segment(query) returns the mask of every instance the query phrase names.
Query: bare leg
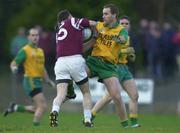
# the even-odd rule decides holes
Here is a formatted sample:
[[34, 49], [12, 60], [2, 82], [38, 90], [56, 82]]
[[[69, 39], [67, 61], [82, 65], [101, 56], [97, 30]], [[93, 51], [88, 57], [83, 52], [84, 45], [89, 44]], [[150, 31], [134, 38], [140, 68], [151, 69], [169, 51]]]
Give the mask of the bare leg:
[[25, 106], [25, 111], [30, 113], [34, 113], [35, 111], [35, 107], [32, 105], [29, 105]]
[[137, 103], [138, 105], [138, 93], [135, 82], [132, 78], [131, 80], [127, 80], [123, 82], [124, 89], [128, 94], [130, 98], [129, 106], [129, 110], [130, 114], [137, 114], [138, 110]]
[[36, 95], [32, 98], [35, 104], [36, 109], [35, 110], [33, 122], [35, 123], [39, 123], [42, 116], [47, 106], [46, 103], [45, 98], [43, 94], [44, 93], [40, 93]]
[[125, 105], [120, 94], [120, 92], [121, 86], [120, 86], [118, 78], [114, 77], [109, 77], [111, 78], [107, 78], [103, 80], [104, 83], [109, 93], [113, 100], [118, 111], [118, 114], [122, 122], [123, 121], [127, 121], [127, 117]]
[[101, 98], [101, 99], [97, 101], [95, 105], [93, 107], [91, 111], [93, 116], [95, 116], [97, 112], [99, 112], [105, 105], [109, 103], [112, 99], [108, 92]]
[[6, 116], [10, 113], [17, 112], [23, 112], [34, 113], [35, 111], [35, 106], [31, 105], [26, 105], [26, 106], [19, 104], [18, 104], [11, 102], [8, 107], [5, 111], [3, 115]]
[[135, 82], [132, 78], [131, 80], [127, 80], [123, 82], [124, 89], [128, 94], [130, 98], [129, 106], [129, 110], [130, 116], [129, 114], [131, 125], [131, 127], [140, 127], [140, 125], [138, 123], [138, 93]]
[[91, 95], [89, 89], [89, 85], [87, 81], [86, 83], [85, 83], [81, 85], [80, 86], [81, 91], [83, 95], [83, 101], [84, 115], [84, 120], [85, 126], [91, 127], [92, 126], [93, 126], [91, 122], [91, 110], [92, 104]]
[[68, 84], [66, 83], [61, 83], [57, 85], [57, 96], [54, 98], [53, 102], [52, 113], [54, 111], [59, 112], [60, 108], [61, 105], [64, 100], [67, 93], [67, 88]]
[[54, 99], [53, 101], [52, 112], [50, 114], [50, 125], [51, 127], [55, 127], [58, 126], [58, 114], [60, 110], [61, 105], [63, 102], [67, 94], [67, 89], [68, 83], [59, 83], [57, 86], [57, 95]]

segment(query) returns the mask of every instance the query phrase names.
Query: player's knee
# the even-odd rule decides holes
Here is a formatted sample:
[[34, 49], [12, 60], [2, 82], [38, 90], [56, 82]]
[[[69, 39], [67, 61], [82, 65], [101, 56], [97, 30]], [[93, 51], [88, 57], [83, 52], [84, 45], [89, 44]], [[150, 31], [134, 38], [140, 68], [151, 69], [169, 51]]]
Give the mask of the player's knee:
[[116, 93], [115, 93], [113, 94], [112, 94], [110, 98], [113, 98], [111, 99], [117, 100], [121, 99], [121, 95]]
[[113, 98], [109, 95], [107, 95], [103, 98], [107, 100], [105, 101], [111, 101], [112, 99]]
[[137, 102], [139, 97], [138, 93], [135, 93], [133, 94], [131, 99], [133, 100], [131, 101], [136, 101]]

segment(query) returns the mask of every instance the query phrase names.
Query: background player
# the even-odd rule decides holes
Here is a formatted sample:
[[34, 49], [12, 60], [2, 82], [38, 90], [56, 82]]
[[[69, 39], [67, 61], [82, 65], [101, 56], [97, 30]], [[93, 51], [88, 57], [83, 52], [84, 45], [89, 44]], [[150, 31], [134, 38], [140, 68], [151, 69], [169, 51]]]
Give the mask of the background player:
[[20, 64], [23, 64], [24, 70], [25, 70], [23, 83], [23, 87], [27, 95], [31, 97], [34, 103], [34, 105], [26, 106], [13, 103], [11, 103], [4, 113], [4, 116], [6, 116], [10, 113], [15, 112], [13, 111], [24, 112], [30, 112], [34, 113], [33, 124], [34, 125], [36, 126], [40, 124], [40, 120], [46, 108], [46, 103], [44, 95], [42, 91], [42, 81], [43, 79], [52, 86], [55, 87], [54, 81], [50, 80], [50, 79], [46, 71], [44, 64], [45, 64], [45, 60], [43, 50], [40, 48], [38, 48], [39, 37], [39, 33], [37, 29], [33, 28], [29, 30], [29, 34], [28, 37], [29, 43], [20, 50], [14, 60], [11, 62], [10, 67], [13, 73], [16, 73]]

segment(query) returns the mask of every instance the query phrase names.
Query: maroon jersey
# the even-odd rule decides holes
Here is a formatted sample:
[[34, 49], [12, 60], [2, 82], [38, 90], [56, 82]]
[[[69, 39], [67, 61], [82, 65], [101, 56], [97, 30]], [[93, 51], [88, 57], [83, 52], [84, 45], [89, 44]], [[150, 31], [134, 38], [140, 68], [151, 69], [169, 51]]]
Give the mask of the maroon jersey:
[[57, 58], [60, 57], [64, 56], [68, 56], [78, 54], [82, 54], [82, 51], [83, 39], [82, 31], [85, 27], [89, 27], [89, 20], [84, 18], [80, 19], [74, 18], [70, 18], [72, 19], [68, 19], [62, 22], [57, 33], [56, 34], [56, 42], [57, 48], [56, 50], [57, 54]]

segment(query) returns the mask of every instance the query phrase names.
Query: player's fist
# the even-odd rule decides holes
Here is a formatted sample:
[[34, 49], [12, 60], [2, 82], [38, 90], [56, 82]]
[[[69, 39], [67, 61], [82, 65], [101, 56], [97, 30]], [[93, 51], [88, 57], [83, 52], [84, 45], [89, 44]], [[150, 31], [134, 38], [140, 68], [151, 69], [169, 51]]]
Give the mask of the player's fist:
[[129, 48], [121, 49], [121, 53], [124, 54], [134, 54], [135, 52], [134, 48], [132, 47], [127, 47]]
[[135, 62], [136, 56], [134, 53], [132, 54], [128, 54], [128, 61], [133, 62]]
[[16, 66], [11, 66], [11, 70], [13, 74], [17, 74], [18, 72], [18, 67]]

